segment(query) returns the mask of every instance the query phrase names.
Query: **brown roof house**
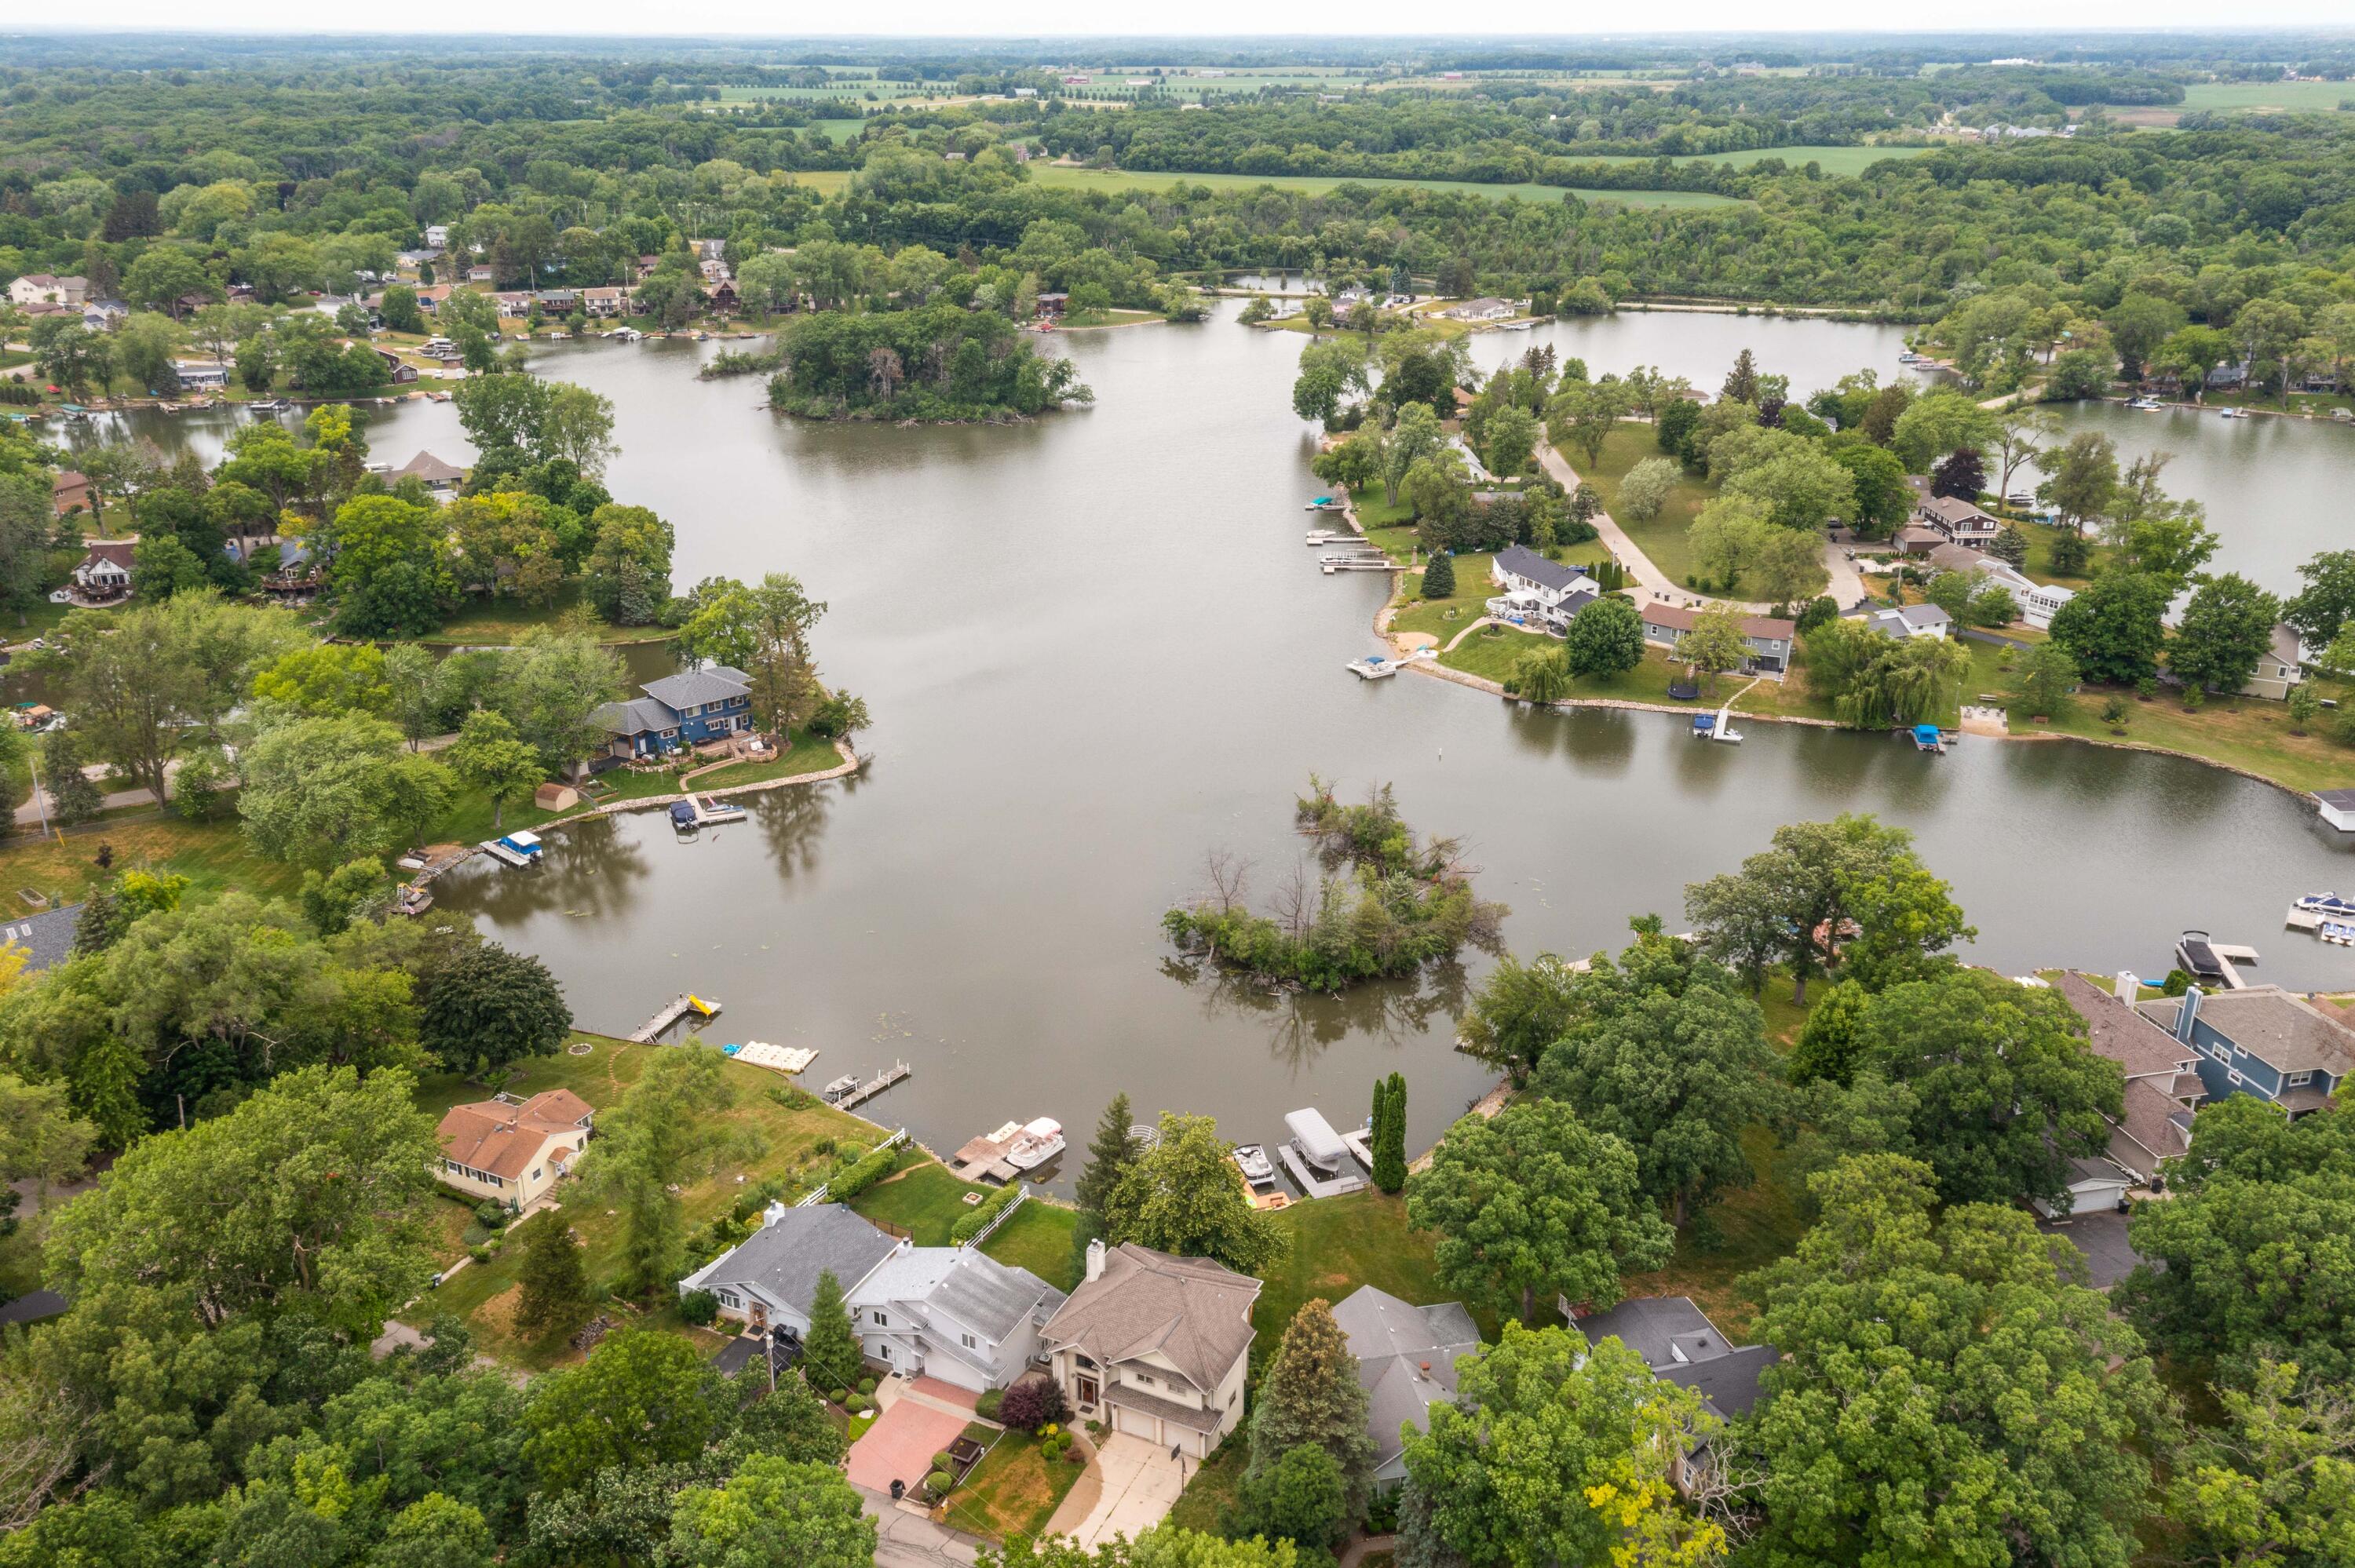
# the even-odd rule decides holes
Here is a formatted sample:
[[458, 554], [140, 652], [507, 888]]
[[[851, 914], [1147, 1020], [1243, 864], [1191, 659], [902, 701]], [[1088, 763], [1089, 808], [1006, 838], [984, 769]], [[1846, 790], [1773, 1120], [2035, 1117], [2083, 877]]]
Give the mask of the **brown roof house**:
[[71, 470], [59, 470], [52, 480], [53, 507], [56, 515], [62, 517], [77, 511], [91, 511], [91, 493], [90, 480], [80, 472]]
[[1252, 1329], [1249, 1317], [1263, 1283], [1208, 1259], [1178, 1257], [1126, 1243], [1108, 1250], [1099, 1239], [1087, 1248], [1085, 1278], [1040, 1330], [1053, 1376], [1081, 1416], [1104, 1421], [1113, 1431], [1198, 1458], [1206, 1457], [1239, 1423]]
[[489, 1101], [454, 1106], [442, 1117], [436, 1134], [442, 1150], [436, 1175], [446, 1184], [472, 1197], [491, 1199], [518, 1212], [544, 1194], [579, 1155], [591, 1133], [592, 1107], [569, 1090], [553, 1088], [519, 1102], [503, 1094]]
[[455, 493], [464, 482], [467, 471], [452, 464], [428, 451], [421, 450], [408, 462], [387, 476], [395, 485], [404, 478], [416, 477], [438, 498], [445, 498]]
[[[2200, 1054], [2120, 998], [2073, 971], [2063, 973], [2057, 989], [2087, 1025], [2088, 1044], [2094, 1054], [2120, 1064], [2125, 1078], [2123, 1115], [2113, 1122], [2107, 1157], [2148, 1186], [2160, 1175], [2160, 1161], [2186, 1152], [2195, 1111], [2209, 1093], [2200, 1075]], [[2121, 974], [2114, 983], [2130, 996], [2140, 984], [2131, 975]]]
[[123, 598], [130, 591], [133, 553], [138, 541], [135, 537], [91, 541], [84, 558], [72, 568], [71, 577], [76, 594], [82, 599], [101, 602]]

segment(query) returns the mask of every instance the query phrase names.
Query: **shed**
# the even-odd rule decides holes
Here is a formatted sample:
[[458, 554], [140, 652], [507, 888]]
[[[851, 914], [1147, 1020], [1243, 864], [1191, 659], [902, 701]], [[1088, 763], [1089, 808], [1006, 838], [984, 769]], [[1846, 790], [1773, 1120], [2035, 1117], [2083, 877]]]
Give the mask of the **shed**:
[[579, 793], [573, 787], [560, 782], [549, 781], [538, 786], [534, 794], [534, 805], [538, 810], [553, 811], [572, 810], [579, 802]]
[[1327, 1171], [1337, 1169], [1348, 1155], [1348, 1147], [1318, 1109], [1308, 1107], [1289, 1112], [1285, 1118], [1295, 1147], [1310, 1164]]
[[2075, 1159], [2071, 1160], [2067, 1190], [2072, 1202], [2066, 1209], [2041, 1197], [2030, 1204], [2041, 1217], [2058, 1220], [2072, 1214], [2087, 1214], [2116, 1210], [2124, 1201], [2126, 1193], [2135, 1185], [2135, 1179], [2123, 1169], [2105, 1159]]

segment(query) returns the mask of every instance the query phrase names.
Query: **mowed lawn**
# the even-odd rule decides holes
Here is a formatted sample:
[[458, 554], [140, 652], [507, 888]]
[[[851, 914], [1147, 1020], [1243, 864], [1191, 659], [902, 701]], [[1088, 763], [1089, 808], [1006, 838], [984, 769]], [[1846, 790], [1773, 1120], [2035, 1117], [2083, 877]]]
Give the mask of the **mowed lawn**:
[[1665, 456], [1658, 448], [1654, 427], [1648, 423], [1625, 422], [1607, 438], [1599, 461], [1589, 465], [1582, 449], [1567, 445], [1556, 448], [1566, 462], [1602, 494], [1604, 507], [1650, 560], [1675, 582], [1681, 583], [1700, 569], [1688, 538], [1689, 524], [1715, 491], [1708, 482], [1687, 472], [1677, 482], [1660, 511], [1648, 520], [1635, 521], [1617, 504], [1620, 487], [1629, 471], [1644, 460]]
[[2339, 111], [2355, 99], [2355, 82], [2321, 80], [2314, 81], [2276, 80], [2261, 82], [2218, 82], [2188, 84], [2179, 111], [2224, 111], [2317, 112]]
[[[953, 1227], [975, 1207], [964, 1201], [969, 1193], [985, 1199], [997, 1189], [960, 1181], [937, 1161], [927, 1160], [857, 1196], [850, 1207], [868, 1218], [908, 1233], [917, 1246], [951, 1245]], [[982, 1252], [1002, 1263], [1026, 1268], [1057, 1288], [1068, 1291], [1076, 1284], [1079, 1271], [1073, 1243], [1079, 1214], [1034, 1192], [983, 1244]]]

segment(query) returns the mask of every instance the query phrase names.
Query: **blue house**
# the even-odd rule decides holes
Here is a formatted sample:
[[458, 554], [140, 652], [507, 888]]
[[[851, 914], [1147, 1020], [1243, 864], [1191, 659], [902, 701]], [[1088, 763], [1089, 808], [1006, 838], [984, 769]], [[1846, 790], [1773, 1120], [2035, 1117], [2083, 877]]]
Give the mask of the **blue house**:
[[750, 703], [749, 676], [733, 667], [715, 664], [648, 682], [640, 688], [642, 696], [603, 705], [594, 716], [609, 735], [609, 753], [602, 764], [660, 756], [680, 748], [750, 732], [755, 727]]
[[2355, 1031], [2345, 1018], [2275, 985], [2204, 993], [2195, 986], [2180, 999], [2160, 999], [2140, 1004], [2137, 1011], [2167, 1030], [2197, 1056], [2197, 1071], [2211, 1100], [2237, 1094], [2254, 1095], [2276, 1105], [2293, 1118], [2321, 1108], [2355, 1069]]

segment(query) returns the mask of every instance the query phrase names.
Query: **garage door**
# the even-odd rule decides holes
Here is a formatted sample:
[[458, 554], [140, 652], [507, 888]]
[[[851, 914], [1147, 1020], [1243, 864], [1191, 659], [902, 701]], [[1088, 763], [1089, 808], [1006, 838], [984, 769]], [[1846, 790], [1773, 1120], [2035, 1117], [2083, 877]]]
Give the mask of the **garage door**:
[[1114, 1431], [1132, 1435], [1157, 1443], [1159, 1439], [1157, 1419], [1151, 1415], [1135, 1411], [1124, 1406], [1114, 1405]]

